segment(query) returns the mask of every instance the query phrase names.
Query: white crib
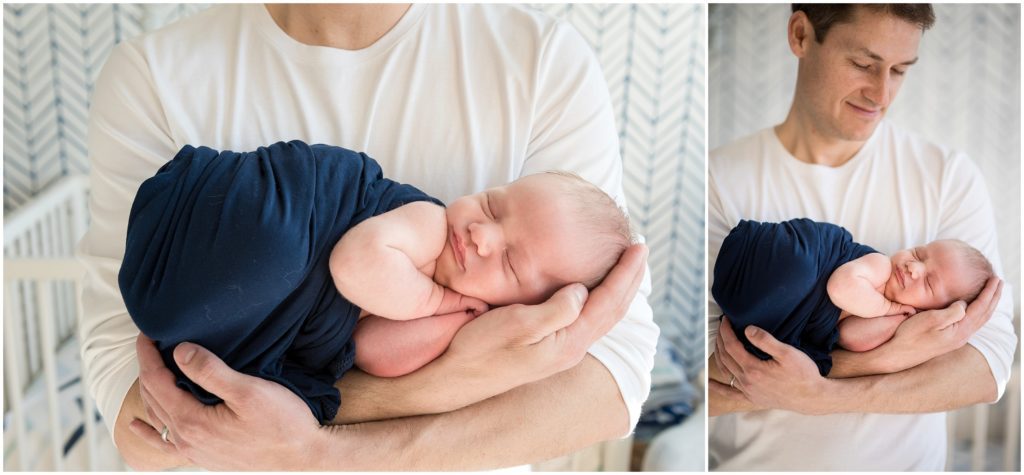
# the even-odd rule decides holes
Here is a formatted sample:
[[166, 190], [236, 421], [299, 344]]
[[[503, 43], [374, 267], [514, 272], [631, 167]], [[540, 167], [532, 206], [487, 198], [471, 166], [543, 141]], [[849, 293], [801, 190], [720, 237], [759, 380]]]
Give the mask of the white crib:
[[88, 181], [86, 176], [64, 178], [4, 220], [4, 470], [106, 470], [123, 468], [119, 458], [111, 452], [112, 445], [92, 401], [84, 389], [77, 336], [78, 290], [82, 269], [73, 257], [74, 246], [86, 230]]

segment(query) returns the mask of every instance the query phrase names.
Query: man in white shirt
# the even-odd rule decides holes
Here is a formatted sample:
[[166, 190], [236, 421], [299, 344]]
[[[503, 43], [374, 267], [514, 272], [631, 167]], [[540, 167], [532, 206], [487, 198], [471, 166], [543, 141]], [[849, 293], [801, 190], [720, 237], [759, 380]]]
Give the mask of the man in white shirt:
[[235, 5], [217, 6], [155, 32], [127, 41], [115, 48], [96, 85], [90, 117], [89, 150], [92, 167], [91, 227], [79, 248], [89, 273], [83, 291], [82, 337], [86, 379], [122, 455], [135, 468], [154, 469], [192, 463], [210, 469], [294, 470], [299, 469], [480, 469], [536, 462], [630, 431], [648, 394], [657, 330], [644, 297], [650, 293], [642, 245], [630, 248], [603, 284], [585, 296], [563, 289], [543, 305], [496, 309], [465, 325], [444, 355], [413, 375], [383, 380], [352, 370], [337, 384], [343, 401], [336, 423], [373, 422], [320, 429], [303, 402], [281, 386], [231, 371], [209, 352], [188, 343], [176, 348], [178, 363], [189, 377], [227, 402], [206, 407], [173, 385], [173, 378], [126, 313], [115, 281], [123, 252], [128, 213], [137, 187], [187, 143], [240, 152], [290, 138], [364, 151], [380, 162], [388, 178], [410, 183], [445, 201], [546, 169], [569, 169], [598, 185], [623, 204], [621, 163], [608, 90], [593, 53], [573, 29], [540, 13], [520, 7], [464, 5]]
[[[787, 38], [799, 62], [796, 90], [790, 112], [784, 122], [711, 152], [709, 162], [709, 266], [712, 270], [723, 239], [741, 218], [776, 222], [799, 217], [836, 223], [849, 229], [857, 241], [887, 253], [942, 238], [958, 238], [983, 251], [1001, 275], [992, 210], [981, 173], [967, 157], [899, 130], [882, 119], [909, 68], [917, 59], [918, 41], [934, 20], [930, 6], [794, 5]], [[774, 357], [765, 362], [746, 352], [727, 323], [720, 324], [718, 306], [709, 301], [711, 361], [724, 369], [731, 384], [709, 383], [709, 445], [710, 468], [717, 470], [892, 470], [943, 470], [946, 455], [945, 410], [998, 400], [1008, 380], [1016, 342], [1012, 324], [1012, 302], [998, 278], [992, 278], [974, 303], [920, 313], [906, 321], [887, 344], [866, 353], [835, 350], [829, 379], [821, 377], [810, 357], [756, 329], [746, 329], [752, 343]]]

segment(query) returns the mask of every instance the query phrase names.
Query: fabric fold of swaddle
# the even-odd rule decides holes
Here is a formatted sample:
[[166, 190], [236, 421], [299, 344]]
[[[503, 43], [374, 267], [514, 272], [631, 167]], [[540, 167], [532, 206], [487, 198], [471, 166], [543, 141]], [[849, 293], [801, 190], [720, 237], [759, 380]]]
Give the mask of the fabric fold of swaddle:
[[155, 340], [168, 367], [176, 374], [178, 386], [188, 390], [208, 405], [221, 401], [182, 375], [172, 357], [173, 348], [182, 341], [197, 343], [214, 352], [235, 370], [282, 384], [304, 399], [321, 424], [333, 420], [341, 401], [334, 384], [353, 364], [355, 348], [350, 338], [360, 311], [336, 291], [327, 264], [332, 247], [348, 229], [371, 217], [415, 201], [442, 203], [413, 187], [384, 178], [377, 162], [364, 154], [337, 147], [283, 141], [246, 154], [185, 145], [174, 158], [141, 185], [130, 212], [124, 260], [119, 273], [119, 285], [129, 313], [144, 334]]
[[816, 363], [822, 376], [827, 375], [832, 365], [830, 354], [838, 340], [838, 320], [840, 311], [827, 296], [828, 277], [843, 264], [876, 250], [853, 241], [848, 230], [833, 224], [815, 222], [809, 219], [795, 219], [780, 223], [765, 223], [743, 219], [724, 240], [715, 264], [712, 295], [730, 321], [737, 336], [747, 350], [762, 359], [770, 359], [768, 355], [751, 344], [744, 334], [745, 327], [752, 325], [764, 329], [780, 341], [800, 349]]

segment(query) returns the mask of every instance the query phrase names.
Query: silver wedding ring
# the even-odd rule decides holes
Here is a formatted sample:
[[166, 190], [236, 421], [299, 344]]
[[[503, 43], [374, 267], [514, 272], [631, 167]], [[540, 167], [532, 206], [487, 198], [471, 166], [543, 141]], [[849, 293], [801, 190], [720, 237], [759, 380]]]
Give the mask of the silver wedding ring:
[[[735, 384], [736, 378], [735, 376], [732, 376], [729, 385], [731, 386], [729, 387], [735, 388]], [[166, 427], [165, 428], [166, 430]]]
[[164, 425], [160, 432], [160, 436], [163, 441], [163, 442], [167, 443], [169, 442], [168, 437], [169, 439], [169, 430], [168, 426]]

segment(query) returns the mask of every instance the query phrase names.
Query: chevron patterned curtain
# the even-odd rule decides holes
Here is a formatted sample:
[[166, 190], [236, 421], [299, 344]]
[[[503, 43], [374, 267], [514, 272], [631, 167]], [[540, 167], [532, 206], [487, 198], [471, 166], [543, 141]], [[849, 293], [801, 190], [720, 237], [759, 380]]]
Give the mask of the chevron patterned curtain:
[[[538, 9], [572, 23], [592, 45], [598, 56], [611, 91], [620, 137], [628, 202], [636, 230], [645, 235], [651, 250], [650, 261], [654, 290], [651, 301], [664, 335], [659, 351], [666, 351], [666, 345], [691, 375], [703, 367], [704, 343], [703, 300], [704, 119], [705, 11], [702, 5], [537, 5]], [[5, 4], [4, 9], [4, 211], [16, 209], [63, 175], [87, 173], [85, 141], [87, 114], [92, 84], [114, 43], [157, 28], [208, 7], [201, 4], [177, 5], [137, 5]]]
[[[1014, 289], [1020, 289], [1021, 165], [1021, 62], [1020, 4], [960, 5], [936, 4], [936, 24], [924, 34], [919, 51], [920, 61], [910, 71], [889, 115], [893, 122], [932, 140], [965, 152], [978, 164], [986, 178], [989, 192], [1000, 220], [999, 233], [1000, 254], [1007, 279]], [[790, 10], [789, 5], [715, 4], [709, 10], [709, 144], [712, 149], [760, 129], [779, 123], [785, 118], [793, 94], [797, 63], [786, 42], [786, 31]], [[1020, 314], [1020, 298], [1015, 300], [1016, 314]]]

